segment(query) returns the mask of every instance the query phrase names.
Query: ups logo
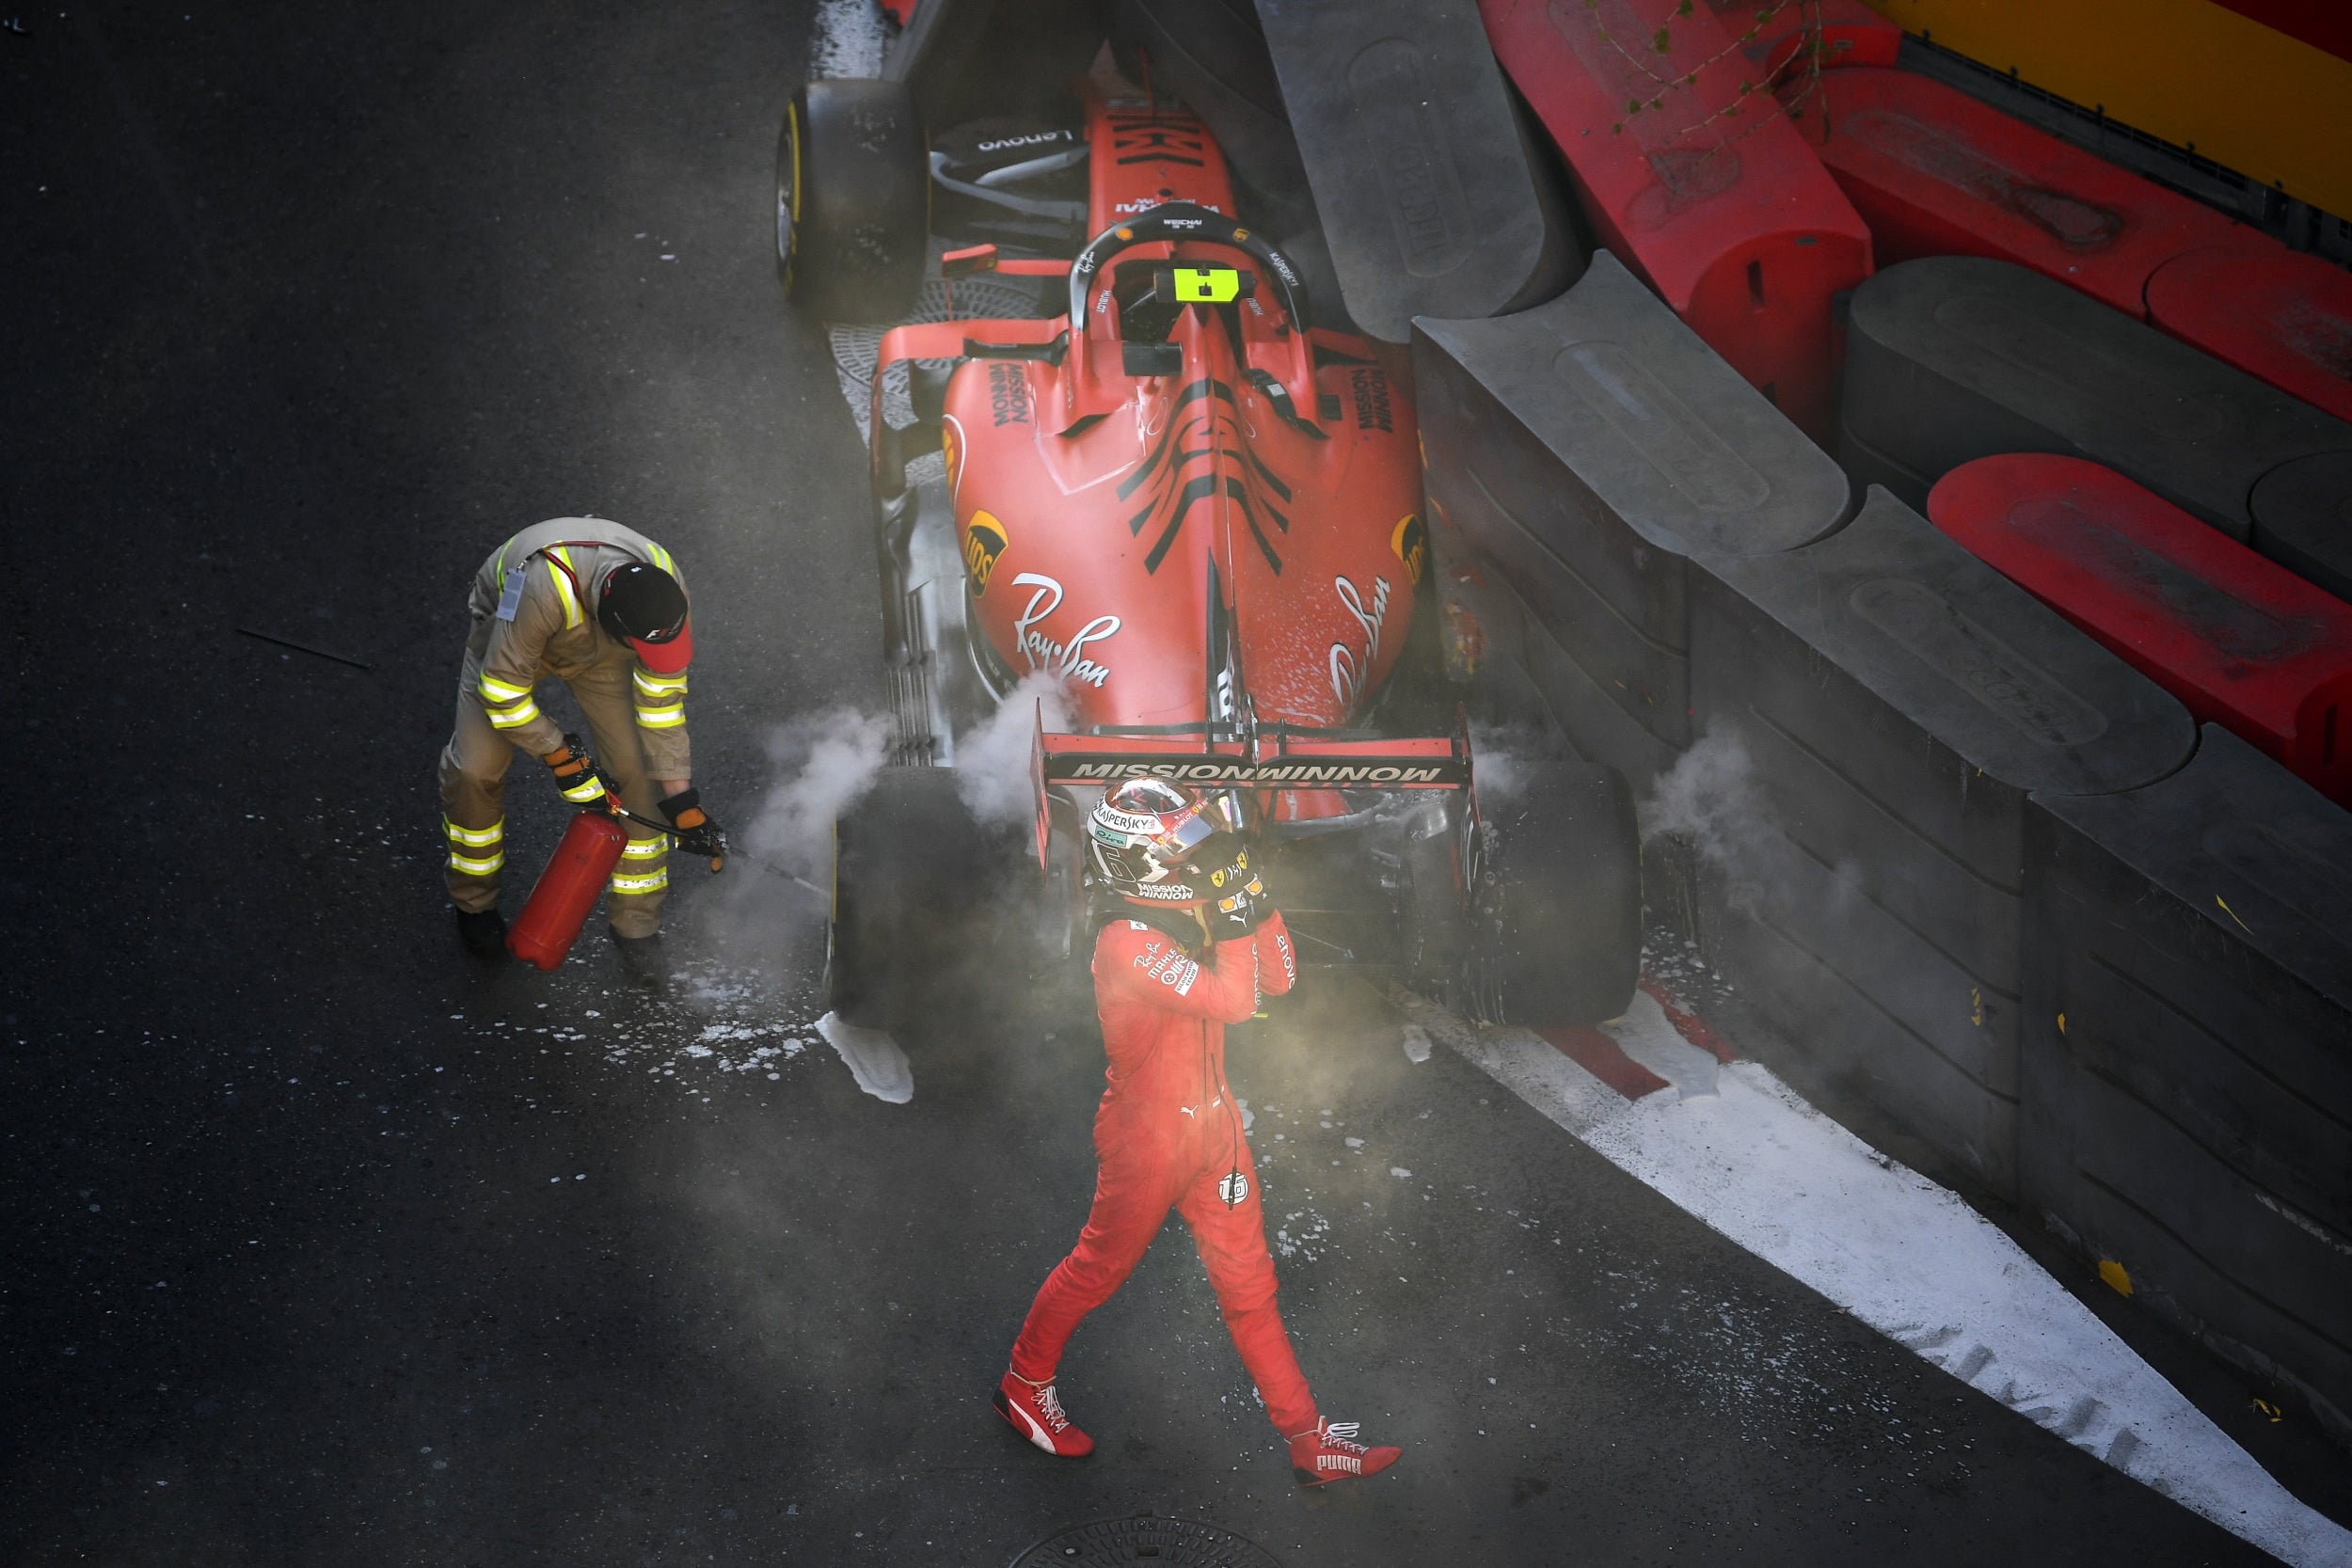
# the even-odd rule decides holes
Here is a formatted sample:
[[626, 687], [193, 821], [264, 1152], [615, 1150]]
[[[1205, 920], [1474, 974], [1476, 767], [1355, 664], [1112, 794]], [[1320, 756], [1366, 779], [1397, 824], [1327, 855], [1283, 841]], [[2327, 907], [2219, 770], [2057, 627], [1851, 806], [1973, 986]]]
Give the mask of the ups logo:
[[983, 510], [975, 512], [966, 524], [962, 553], [973, 595], [977, 598], [985, 594], [994, 565], [1009, 543], [1006, 528], [993, 515]]
[[1427, 559], [1428, 538], [1426, 526], [1417, 515], [1408, 515], [1398, 523], [1392, 531], [1391, 544], [1392, 550], [1405, 566], [1412, 582], [1417, 585], [1422, 577]]

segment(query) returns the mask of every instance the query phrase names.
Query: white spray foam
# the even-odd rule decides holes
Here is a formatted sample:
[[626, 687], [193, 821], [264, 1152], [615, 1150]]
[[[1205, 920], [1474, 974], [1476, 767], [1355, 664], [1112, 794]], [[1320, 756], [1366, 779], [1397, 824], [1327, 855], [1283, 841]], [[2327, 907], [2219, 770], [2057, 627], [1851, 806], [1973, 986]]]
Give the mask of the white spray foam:
[[830, 1012], [818, 1020], [817, 1029], [848, 1066], [861, 1090], [888, 1103], [906, 1103], [913, 1098], [914, 1081], [910, 1064], [902, 1049], [887, 1032], [852, 1026]]
[[880, 75], [888, 39], [887, 24], [876, 0], [820, 0], [815, 15], [809, 50], [809, 75], [813, 78], [872, 78]]
[[[1391, 991], [1410, 1017], [1556, 1124], [1707, 1225], [1922, 1356], [2068, 1442], [2298, 1568], [2352, 1568], [2352, 1534], [2301, 1503], [2011, 1241], [1948, 1191], [1884, 1157], [1809, 1105], [1758, 1063], [1742, 1059], [1717, 1071], [1717, 1094], [1688, 1099], [1658, 1093], [1629, 1101], [1524, 1028], [1476, 1028], [1408, 992]], [[1662, 1061], [1675, 1029], [1645, 993], [1607, 1031], [1629, 1055]]]

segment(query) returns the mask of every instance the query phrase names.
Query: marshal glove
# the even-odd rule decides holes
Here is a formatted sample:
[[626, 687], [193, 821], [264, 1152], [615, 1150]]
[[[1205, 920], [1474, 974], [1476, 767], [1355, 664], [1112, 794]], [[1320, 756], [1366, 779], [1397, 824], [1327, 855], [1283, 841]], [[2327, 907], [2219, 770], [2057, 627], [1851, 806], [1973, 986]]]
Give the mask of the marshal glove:
[[698, 790], [691, 787], [659, 801], [660, 808], [675, 828], [678, 847], [687, 853], [710, 860], [714, 871], [719, 869], [728, 850], [727, 839], [721, 826], [701, 808]]
[[560, 790], [566, 800], [581, 805], [596, 805], [604, 801], [613, 791], [598, 771], [594, 758], [580, 736], [566, 733], [563, 745], [542, 757], [554, 773]]

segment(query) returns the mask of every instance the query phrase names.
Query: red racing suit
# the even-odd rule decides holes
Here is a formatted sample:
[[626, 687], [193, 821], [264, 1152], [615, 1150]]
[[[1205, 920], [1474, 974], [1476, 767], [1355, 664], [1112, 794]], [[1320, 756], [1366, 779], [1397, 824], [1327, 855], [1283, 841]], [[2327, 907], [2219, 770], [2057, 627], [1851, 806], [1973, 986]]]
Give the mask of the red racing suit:
[[1263, 993], [1286, 993], [1296, 976], [1295, 950], [1279, 912], [1273, 912], [1248, 939], [1218, 942], [1201, 962], [1168, 934], [1139, 920], [1114, 919], [1099, 934], [1091, 967], [1109, 1068], [1094, 1128], [1099, 1177], [1089, 1216], [1074, 1248], [1050, 1274], [1033, 1303], [1011, 1355], [1012, 1371], [1034, 1384], [1052, 1381], [1064, 1347], [1080, 1321], [1112, 1295], [1137, 1264], [1172, 1207], [1184, 1215], [1217, 1297], [1225, 1323], [1278, 1431], [1286, 1436], [1315, 1428], [1318, 1413], [1279, 1317], [1254, 1163], [1223, 1069], [1224, 1025], [1251, 1017]]

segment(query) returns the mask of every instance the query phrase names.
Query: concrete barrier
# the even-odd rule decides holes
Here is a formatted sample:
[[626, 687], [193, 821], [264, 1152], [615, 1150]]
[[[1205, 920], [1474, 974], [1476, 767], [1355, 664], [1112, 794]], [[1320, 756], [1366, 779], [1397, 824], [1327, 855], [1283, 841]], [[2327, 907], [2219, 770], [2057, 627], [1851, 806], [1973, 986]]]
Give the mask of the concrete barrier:
[[1726, 872], [1707, 895], [1708, 927], [1722, 965], [1812, 1069], [1848, 1082], [2003, 1195], [2015, 1192], [2018, 1015], [2026, 795], [2101, 795], [2146, 785], [2183, 765], [2194, 746], [2193, 723], [2180, 705], [1891, 497], [1875, 491], [1852, 523], [1820, 542], [1777, 555], [1709, 559], [1692, 574], [1692, 656], [1696, 713], [1712, 736], [1738, 737], [1758, 809], [1754, 818], [1716, 824], [1729, 852]]
[[2227, 732], [2208, 726], [2187, 768], [2149, 787], [2095, 798], [2036, 795], [2028, 812], [2021, 1195], [2089, 1256], [2119, 1264], [2135, 1299], [2194, 1331], [2222, 1354], [2299, 1390], [2339, 1438], [2352, 1439], [2352, 817]]
[[1492, 320], [1416, 322], [1415, 370], [1430, 498], [1441, 515], [1441, 540], [1457, 535], [1486, 559], [1527, 619], [1521, 658], [1580, 751], [1626, 772], [1638, 788], [1691, 742], [1687, 558], [1763, 554], [1797, 547], [1834, 531], [1848, 511], [1849, 488], [1836, 467], [1606, 252], [1597, 252], [1583, 279], [1561, 298], [1535, 309]]
[[1944, 472], [1974, 458], [2017, 451], [2060, 452], [2104, 463], [2244, 544], [2254, 530], [2249, 500], [2257, 482], [2282, 464], [2310, 453], [2352, 450], [2352, 427], [2068, 287], [1999, 261], [1952, 258], [1907, 261], [1878, 274], [1852, 294], [1841, 404], [1839, 451], [1856, 483], [1881, 483], [1915, 508]]

